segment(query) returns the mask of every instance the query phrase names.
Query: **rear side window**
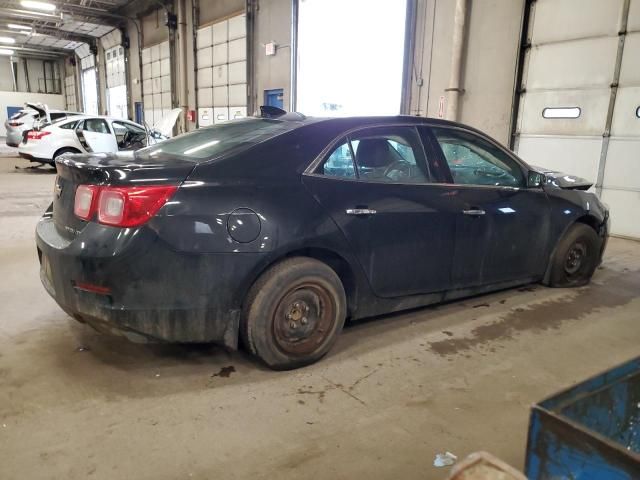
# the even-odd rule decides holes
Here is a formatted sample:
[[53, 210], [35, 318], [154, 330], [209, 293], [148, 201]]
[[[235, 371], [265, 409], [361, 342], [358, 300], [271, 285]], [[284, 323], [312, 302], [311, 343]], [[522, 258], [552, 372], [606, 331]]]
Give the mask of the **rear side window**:
[[393, 183], [425, 183], [429, 182], [430, 177], [424, 152], [420, 138], [415, 128], [411, 127], [374, 127], [360, 130], [352, 134], [335, 148], [315, 172], [326, 176], [351, 178], [356, 177], [362, 181]]
[[265, 119], [249, 118], [199, 129], [193, 132], [181, 135], [152, 146], [137, 151], [136, 156], [142, 158], [160, 158], [164, 156], [178, 157], [195, 161], [205, 161], [230, 151], [236, 148], [252, 146], [295, 128], [300, 124], [271, 119]]
[[76, 126], [78, 122], [76, 121], [69, 121], [71, 122], [64, 123], [60, 125], [59, 124], [59, 128], [66, 129], [74, 129]]

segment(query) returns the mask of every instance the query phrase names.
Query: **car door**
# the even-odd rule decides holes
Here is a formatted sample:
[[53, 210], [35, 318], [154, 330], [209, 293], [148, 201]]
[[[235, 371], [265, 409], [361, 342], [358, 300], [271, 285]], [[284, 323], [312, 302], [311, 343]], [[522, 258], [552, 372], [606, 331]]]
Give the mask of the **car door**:
[[414, 294], [444, 291], [450, 286], [450, 270], [453, 257], [453, 241], [455, 216], [445, 189], [431, 184], [432, 180], [421, 139], [414, 126], [379, 126], [357, 130], [334, 142], [318, 164], [303, 176], [303, 181], [317, 200], [327, 211], [346, 237], [366, 274], [375, 294], [386, 298]]
[[118, 146], [116, 138], [105, 119], [101, 118], [90, 118], [78, 123], [76, 127], [76, 133], [81, 144], [84, 149], [89, 152], [108, 153], [114, 153], [118, 151]]
[[442, 163], [448, 166], [452, 177], [451, 200], [457, 213], [452, 275], [452, 283], [455, 288], [463, 288], [529, 278], [543, 275], [549, 253], [550, 203], [541, 187], [528, 188], [526, 184], [526, 169], [517, 159], [495, 143], [469, 130], [455, 127], [437, 127], [432, 130]]

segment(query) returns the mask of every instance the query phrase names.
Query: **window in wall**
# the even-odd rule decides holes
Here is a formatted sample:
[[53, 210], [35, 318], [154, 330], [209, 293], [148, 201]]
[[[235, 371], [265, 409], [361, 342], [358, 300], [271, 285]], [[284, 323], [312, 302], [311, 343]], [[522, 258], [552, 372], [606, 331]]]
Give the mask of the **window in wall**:
[[543, 117], [549, 119], [574, 119], [579, 117], [581, 113], [581, 109], [578, 107], [547, 107], [543, 109], [542, 114]]
[[447, 162], [454, 182], [458, 184], [519, 187], [524, 186], [524, 175], [516, 161], [498, 147], [472, 133], [455, 129], [438, 128], [433, 130]]
[[75, 86], [75, 78], [73, 75], [65, 76], [65, 92], [66, 106], [67, 110], [72, 111], [77, 111], [76, 91]]

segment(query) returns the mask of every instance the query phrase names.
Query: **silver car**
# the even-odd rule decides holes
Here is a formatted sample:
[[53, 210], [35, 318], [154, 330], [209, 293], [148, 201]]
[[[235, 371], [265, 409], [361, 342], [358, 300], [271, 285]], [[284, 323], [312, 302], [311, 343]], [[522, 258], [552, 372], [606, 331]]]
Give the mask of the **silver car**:
[[24, 109], [13, 115], [5, 121], [6, 135], [6, 144], [11, 147], [18, 147], [23, 139], [23, 132], [46, 125], [56, 120], [60, 120], [73, 115], [79, 115], [79, 113], [59, 110], [49, 110], [46, 105], [31, 103], [26, 103]]

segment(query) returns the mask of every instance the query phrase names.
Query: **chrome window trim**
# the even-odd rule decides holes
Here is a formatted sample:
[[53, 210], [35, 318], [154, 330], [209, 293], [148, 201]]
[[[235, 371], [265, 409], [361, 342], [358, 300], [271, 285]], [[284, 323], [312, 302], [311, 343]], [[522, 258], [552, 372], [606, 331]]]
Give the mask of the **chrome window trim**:
[[[539, 191], [539, 188], [527, 188], [526, 183], [527, 174], [530, 169], [519, 157], [496, 141], [482, 132], [477, 132], [460, 125], [439, 124], [430, 122], [426, 118], [426, 122], [377, 123], [369, 125], [354, 127], [341, 133], [328, 143], [326, 147], [320, 152], [303, 172], [302, 175], [335, 180], [353, 182], [388, 185], [409, 185], [442, 186], [458, 188], [489, 188], [507, 191]], [[314, 172], [333, 150], [337, 143], [343, 139], [348, 140], [348, 136], [358, 131], [377, 127], [411, 127], [416, 129], [420, 127], [453, 129], [474, 135], [492, 144], [515, 162], [522, 171], [525, 185], [519, 187], [495, 185], [464, 184], [437, 182], [418, 182], [412, 183], [376, 181], [366, 181], [358, 178], [334, 177]], [[425, 145], [421, 138], [422, 147], [427, 161], [427, 168], [429, 168]], [[355, 162], [355, 158], [351, 161]]]

